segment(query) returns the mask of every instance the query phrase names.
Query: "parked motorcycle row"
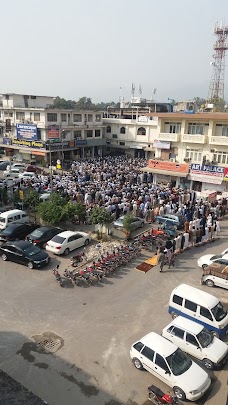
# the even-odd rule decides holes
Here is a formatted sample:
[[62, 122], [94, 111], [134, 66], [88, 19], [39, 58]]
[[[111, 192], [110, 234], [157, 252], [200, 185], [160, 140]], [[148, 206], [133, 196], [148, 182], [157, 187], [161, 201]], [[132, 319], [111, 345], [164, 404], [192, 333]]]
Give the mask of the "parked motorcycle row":
[[103, 278], [115, 272], [120, 267], [126, 265], [129, 261], [138, 257], [141, 253], [141, 249], [136, 241], [135, 243], [130, 243], [117, 246], [112, 250], [108, 251], [104, 254], [100, 254], [98, 258], [92, 262], [92, 260], [87, 266], [83, 265], [84, 260], [85, 262], [86, 257], [85, 253], [75, 256], [71, 258], [71, 265], [73, 268], [72, 270], [66, 269], [64, 271], [63, 276], [60, 275], [59, 270], [59, 266], [56, 266], [52, 271], [55, 278], [59, 285], [62, 287], [64, 286], [64, 280], [68, 280], [74, 285], [78, 286], [85, 285], [90, 286], [96, 283], [102, 282]]

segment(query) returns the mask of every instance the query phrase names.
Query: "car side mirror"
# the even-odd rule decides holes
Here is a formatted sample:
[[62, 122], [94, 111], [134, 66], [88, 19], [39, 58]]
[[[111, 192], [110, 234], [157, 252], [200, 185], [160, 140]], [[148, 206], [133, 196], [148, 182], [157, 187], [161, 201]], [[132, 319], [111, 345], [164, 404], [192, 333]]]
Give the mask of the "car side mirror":
[[166, 374], [170, 375], [171, 374], [169, 370], [166, 370], [165, 373]]

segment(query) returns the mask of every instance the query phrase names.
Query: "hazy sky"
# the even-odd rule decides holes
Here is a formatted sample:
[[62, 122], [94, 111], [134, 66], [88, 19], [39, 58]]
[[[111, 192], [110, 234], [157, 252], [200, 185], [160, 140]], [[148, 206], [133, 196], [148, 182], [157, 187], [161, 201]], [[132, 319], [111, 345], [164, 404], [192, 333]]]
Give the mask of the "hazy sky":
[[[212, 59], [214, 38], [213, 31], [215, 23], [223, 18], [228, 26], [228, 0], [192, 0], [188, 2], [181, 0], [113, 0], [15, 0], [7, 1], [1, 0], [1, 79], [0, 93], [13, 92], [17, 93], [56, 96], [77, 100], [84, 96], [91, 97], [93, 102], [106, 101], [118, 101], [121, 94], [129, 101], [131, 93], [131, 82], [135, 83], [136, 89], [135, 95], [139, 95], [138, 88], [141, 83], [143, 97], [150, 99], [156, 84], [157, 90], [155, 99], [166, 102], [169, 97], [178, 100], [186, 100], [195, 96], [206, 97], [212, 70], [210, 63]], [[227, 66], [225, 90], [226, 99], [228, 99], [228, 66]]]

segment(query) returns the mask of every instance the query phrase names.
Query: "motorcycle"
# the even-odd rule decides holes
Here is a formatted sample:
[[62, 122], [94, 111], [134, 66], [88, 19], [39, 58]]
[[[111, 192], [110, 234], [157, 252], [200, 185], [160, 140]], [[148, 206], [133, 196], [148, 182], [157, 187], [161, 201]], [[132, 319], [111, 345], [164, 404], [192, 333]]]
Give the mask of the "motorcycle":
[[59, 273], [58, 271], [59, 267], [59, 265], [57, 265], [55, 269], [54, 268], [52, 272], [55, 277], [56, 281], [58, 282], [61, 287], [63, 287], [63, 283], [62, 278]]
[[175, 395], [173, 396], [169, 394], [166, 394], [163, 392], [157, 387], [153, 385], [152, 385], [148, 387], [149, 394], [148, 392], [148, 396], [149, 395], [148, 399], [152, 402], [157, 405], [163, 405], [172, 404], [170, 405], [178, 404], [178, 399]]
[[76, 267], [80, 264], [79, 263], [86, 259], [85, 254], [84, 252], [75, 256], [71, 257], [71, 266]]

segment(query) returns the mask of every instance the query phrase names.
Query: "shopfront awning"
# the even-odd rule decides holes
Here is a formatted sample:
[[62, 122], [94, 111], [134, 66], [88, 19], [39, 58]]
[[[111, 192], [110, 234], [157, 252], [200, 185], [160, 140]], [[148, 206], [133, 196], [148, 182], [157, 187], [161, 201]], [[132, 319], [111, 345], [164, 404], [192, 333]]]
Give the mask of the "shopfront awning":
[[175, 177], [181, 177], [186, 178], [188, 174], [188, 173], [179, 172], [175, 171], [168, 170], [164, 170], [153, 168], [143, 167], [145, 168], [139, 169], [143, 172], [151, 173], [156, 174], [160, 174]]

